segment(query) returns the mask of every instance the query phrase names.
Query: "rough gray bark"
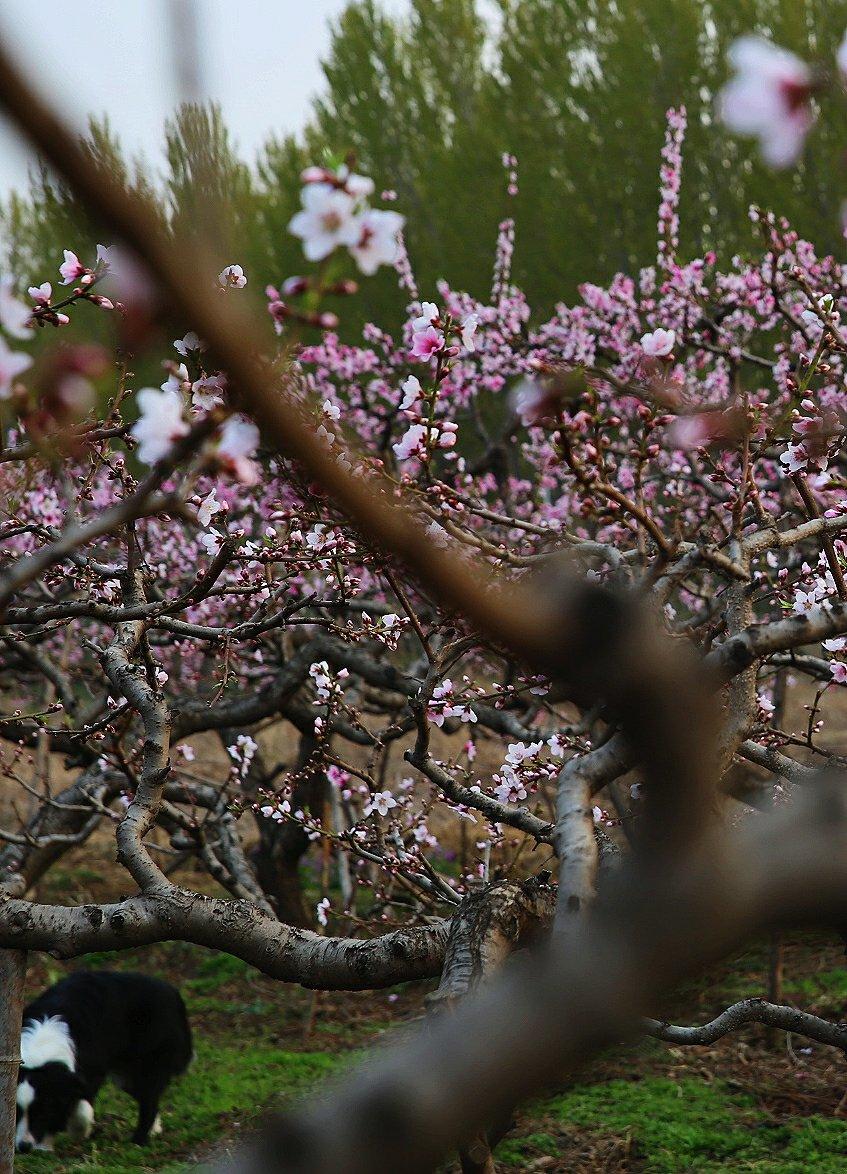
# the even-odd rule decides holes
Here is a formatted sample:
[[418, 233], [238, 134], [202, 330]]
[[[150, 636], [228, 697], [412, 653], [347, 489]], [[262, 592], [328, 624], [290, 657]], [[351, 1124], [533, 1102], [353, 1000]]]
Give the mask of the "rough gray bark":
[[23, 1006], [24, 981], [26, 969], [26, 955], [24, 951], [0, 949], [0, 1174], [10, 1174], [14, 1164], [14, 1147], [16, 1116], [16, 1093], [20, 1054], [20, 1037]]
[[599, 858], [598, 847], [594, 829], [590, 780], [580, 768], [582, 759], [574, 759], [558, 773], [556, 808], [555, 847], [559, 862], [559, 871], [555, 933], [560, 937], [571, 933], [588, 909], [594, 896]]
[[372, 939], [335, 938], [284, 925], [261, 911], [253, 902], [218, 900], [168, 884], [166, 888], [110, 904], [67, 907], [33, 903], [0, 895], [0, 946], [43, 950], [62, 959], [105, 949], [121, 949], [168, 940], [181, 940], [234, 954], [269, 976], [317, 990], [381, 988], [410, 980], [435, 977], [441, 973], [449, 928], [448, 920], [396, 930]]
[[540, 942], [551, 926], [555, 903], [555, 888], [547, 883], [547, 875], [520, 882], [497, 880], [481, 891], [468, 895], [452, 918], [439, 987], [427, 1000], [432, 1011], [453, 1005], [497, 972], [515, 950]]
[[646, 1034], [670, 1043], [708, 1045], [746, 1024], [758, 1023], [800, 1035], [847, 1052], [847, 1026], [841, 1023], [834, 1023], [795, 1008], [778, 1004], [759, 998], [751, 998], [737, 1002], [706, 1024], [694, 1026], [679, 1026], [652, 1019], [644, 1019], [641, 1024]]
[[[459, 1001], [500, 970], [511, 953], [518, 949], [540, 942], [550, 928], [555, 907], [555, 890], [541, 877], [522, 882], [496, 881], [484, 890], [466, 897], [452, 919], [440, 984], [436, 992], [427, 999], [431, 1013], [452, 1012]], [[507, 1116], [469, 1139], [458, 1149], [462, 1174], [495, 1174], [496, 1170], [492, 1150], [512, 1125]]]

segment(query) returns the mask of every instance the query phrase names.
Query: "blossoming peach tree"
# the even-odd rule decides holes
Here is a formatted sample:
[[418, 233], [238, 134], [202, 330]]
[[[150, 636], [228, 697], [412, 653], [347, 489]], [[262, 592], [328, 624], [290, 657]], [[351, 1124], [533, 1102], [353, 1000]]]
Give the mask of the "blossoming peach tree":
[[[163, 362], [161, 387], [136, 387], [130, 353], [148, 337], [151, 292], [142, 271], [117, 249], [100, 247], [94, 259], [65, 251], [57, 290], [48, 279], [24, 293], [13, 275], [0, 285], [2, 760], [7, 799], [0, 837], [0, 943], [70, 955], [174, 937], [228, 950], [275, 976], [320, 988], [378, 987], [440, 973], [458, 925], [479, 968], [488, 955], [475, 944], [498, 907], [510, 929], [548, 917], [548, 883], [559, 850], [553, 794], [570, 778], [591, 787], [595, 834], [609, 867], [638, 833], [643, 788], [625, 738], [603, 707], [578, 707], [427, 596], [405, 570], [368, 543], [296, 464], [261, 448], [259, 429], [240, 413], [206, 343], [186, 321]], [[741, 819], [780, 801], [838, 756], [831, 739], [847, 674], [844, 456], [847, 289], [842, 268], [769, 211], [750, 210], [757, 246], [753, 258], [678, 257], [678, 211], [686, 111], [671, 110], [662, 158], [657, 263], [602, 287], [584, 284], [578, 301], [538, 323], [510, 277], [514, 222], [500, 225], [490, 295], [482, 300], [447, 286], [419, 292], [396, 210], [372, 206], [374, 182], [346, 167], [304, 172], [302, 208], [289, 225], [314, 267], [267, 290], [268, 348], [263, 360], [269, 392], [294, 395], [332, 459], [363, 471], [380, 468], [413, 498], [433, 542], [518, 579], [565, 554], [584, 576], [643, 592], [674, 637], [698, 647], [724, 692], [720, 763], [728, 812]], [[722, 108], [729, 125], [761, 135], [769, 159], [789, 163], [812, 124], [812, 75], [803, 64], [763, 42], [744, 42]], [[135, 892], [111, 903], [65, 908], [26, 899], [57, 858], [106, 825]], [[356, 286], [336, 263], [348, 253], [364, 276], [393, 265], [408, 314], [397, 336], [369, 324], [360, 343], [341, 341], [337, 308]], [[31, 338], [93, 312], [115, 316], [117, 356], [93, 346], [48, 346], [28, 354]], [[250, 275], [235, 263], [205, 277], [225, 300], [250, 297]], [[235, 899], [215, 899], [169, 880], [190, 859]], [[215, 742], [224, 749], [230, 768], [200, 767]], [[44, 761], [63, 763], [66, 781], [51, 786]], [[509, 195], [517, 191], [516, 160], [505, 158]], [[303, 344], [302, 329], [318, 327], [321, 341]]]

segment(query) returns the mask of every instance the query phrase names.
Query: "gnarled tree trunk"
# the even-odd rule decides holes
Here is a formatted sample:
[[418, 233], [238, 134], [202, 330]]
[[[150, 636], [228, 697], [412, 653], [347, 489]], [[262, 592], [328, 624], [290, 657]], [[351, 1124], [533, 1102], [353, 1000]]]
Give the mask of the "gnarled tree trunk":
[[[449, 1013], [458, 1001], [499, 970], [512, 952], [541, 942], [551, 928], [555, 911], [555, 889], [547, 883], [548, 875], [544, 875], [521, 882], [497, 881], [482, 891], [467, 896], [453, 917], [439, 988], [428, 1000], [431, 1014]], [[511, 1127], [511, 1121], [492, 1123], [488, 1131], [468, 1139], [459, 1152], [462, 1174], [494, 1174], [495, 1168], [492, 1149]]]
[[[300, 875], [300, 863], [311, 842], [302, 827], [291, 821], [280, 823], [257, 814], [256, 819], [260, 842], [252, 854], [252, 864], [259, 884], [281, 921], [290, 925], [307, 928], [312, 926], [313, 920], [305, 904]], [[293, 790], [292, 805], [294, 809], [308, 810], [323, 817], [328, 784], [323, 770], [311, 770], [299, 777]], [[300, 739], [296, 770], [298, 774], [305, 768], [317, 745], [314, 735], [302, 733]], [[252, 783], [253, 788], [260, 786], [267, 773], [260, 751], [256, 751], [244, 790]]]

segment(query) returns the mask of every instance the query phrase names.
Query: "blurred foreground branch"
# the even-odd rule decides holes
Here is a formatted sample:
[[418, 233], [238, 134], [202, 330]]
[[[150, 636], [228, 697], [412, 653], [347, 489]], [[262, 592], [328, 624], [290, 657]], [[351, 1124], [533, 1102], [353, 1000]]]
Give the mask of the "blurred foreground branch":
[[[642, 1028], [642, 1019], [677, 982], [759, 930], [778, 923], [837, 918], [847, 910], [847, 806], [837, 786], [823, 787], [800, 807], [756, 820], [752, 831], [717, 841], [709, 835], [686, 860], [668, 869], [623, 869], [582, 927], [567, 935], [565, 950], [554, 943], [547, 954], [513, 960], [498, 983], [416, 1036], [366, 1063], [332, 1093], [279, 1121], [249, 1150], [219, 1169], [245, 1174], [274, 1171], [308, 1174], [331, 1171], [341, 1174], [433, 1170], [443, 1155], [510, 1113], [516, 1104], [563, 1076], [584, 1058]], [[776, 1022], [790, 1030], [794, 1021], [785, 1009], [772, 1013], [760, 1006], [757, 1012], [732, 1010], [731, 1018]], [[701, 1029], [672, 1029], [654, 1022], [646, 1029], [663, 1037], [722, 1034], [713, 1024]], [[841, 1043], [844, 1034], [833, 1028], [822, 1042]], [[808, 1035], [822, 1038], [814, 1024], [802, 1024]]]

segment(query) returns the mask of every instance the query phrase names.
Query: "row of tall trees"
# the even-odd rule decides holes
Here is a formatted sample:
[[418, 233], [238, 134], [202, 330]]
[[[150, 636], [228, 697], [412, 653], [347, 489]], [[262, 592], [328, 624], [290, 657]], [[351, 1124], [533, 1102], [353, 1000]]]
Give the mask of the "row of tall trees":
[[[378, 0], [354, 0], [335, 23], [324, 71], [326, 84], [300, 137], [271, 137], [254, 164], [241, 159], [218, 109], [191, 107], [179, 110], [165, 129], [167, 165], [163, 176], [152, 176], [144, 164], [128, 161], [106, 124], [92, 123], [90, 147], [95, 161], [118, 169], [130, 184], [155, 193], [165, 216], [185, 226], [217, 214], [239, 259], [256, 283], [275, 282], [298, 266], [298, 246], [285, 229], [299, 202], [298, 173], [305, 164], [354, 152], [363, 171], [383, 177], [409, 219], [409, 247], [422, 289], [430, 291], [439, 276], [483, 295], [490, 277], [489, 253], [479, 241], [493, 238], [508, 204], [518, 220], [520, 240], [514, 276], [538, 311], [572, 296], [579, 281], [606, 281], [615, 272], [651, 263], [655, 249], [656, 169], [667, 107], [686, 103], [690, 117], [682, 202], [682, 256], [714, 248], [725, 258], [752, 247], [745, 212], [752, 201], [777, 209], [822, 250], [838, 250], [838, 183], [830, 182], [839, 162], [839, 119], [824, 117], [800, 169], [777, 177], [763, 168], [750, 145], [713, 133], [713, 97], [725, 76], [725, 49], [735, 36], [754, 28], [815, 62], [842, 34], [843, 16], [828, 0], [710, 0], [411, 0], [407, 16], [386, 13]], [[16, 272], [45, 273], [61, 247], [80, 242], [74, 203], [48, 175], [36, 172], [29, 191], [8, 200], [2, 211], [3, 235]], [[392, 274], [386, 273], [361, 293], [350, 327], [366, 319], [397, 323], [402, 311]], [[504, 151], [519, 157], [519, 195], [507, 198], [501, 161]]]

